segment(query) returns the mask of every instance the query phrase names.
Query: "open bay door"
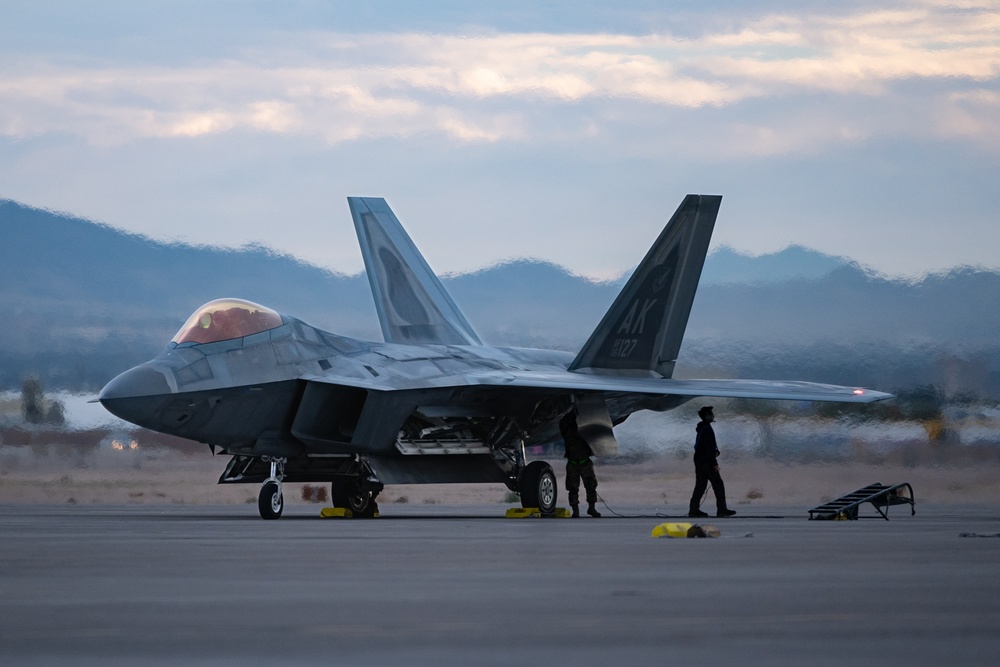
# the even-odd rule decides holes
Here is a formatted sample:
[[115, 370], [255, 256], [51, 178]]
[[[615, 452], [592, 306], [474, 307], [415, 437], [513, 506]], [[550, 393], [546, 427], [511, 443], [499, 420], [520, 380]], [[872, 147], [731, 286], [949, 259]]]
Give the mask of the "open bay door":
[[605, 399], [598, 395], [577, 396], [577, 407], [578, 413], [577, 422], [579, 433], [590, 446], [595, 456], [618, 456], [620, 452], [619, 446], [613, 432], [613, 427]]

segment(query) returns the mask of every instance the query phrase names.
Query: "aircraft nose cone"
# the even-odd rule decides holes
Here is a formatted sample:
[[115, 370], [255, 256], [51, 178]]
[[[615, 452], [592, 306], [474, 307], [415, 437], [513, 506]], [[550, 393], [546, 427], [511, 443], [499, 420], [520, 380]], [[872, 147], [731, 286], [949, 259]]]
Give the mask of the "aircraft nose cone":
[[146, 364], [128, 370], [113, 379], [102, 389], [98, 399], [107, 411], [118, 417], [132, 423], [149, 428], [155, 428], [157, 424], [157, 416], [164, 395], [170, 396], [171, 390], [162, 374]]
[[140, 365], [124, 372], [113, 379], [100, 391], [99, 400], [107, 406], [106, 401], [169, 394], [171, 390], [163, 374], [147, 365]]

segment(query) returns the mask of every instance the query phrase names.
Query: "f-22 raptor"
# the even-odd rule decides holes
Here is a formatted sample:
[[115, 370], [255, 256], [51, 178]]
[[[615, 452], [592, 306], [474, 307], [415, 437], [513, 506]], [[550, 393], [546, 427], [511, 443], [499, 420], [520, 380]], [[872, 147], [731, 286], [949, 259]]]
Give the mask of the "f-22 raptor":
[[863, 403], [891, 397], [887, 394], [860, 388], [801, 382], [728, 379], [672, 379], [674, 368], [720, 206], [721, 195], [687, 195], [579, 353], [485, 346], [382, 198], [348, 198], [385, 342], [360, 341], [330, 333], [258, 304], [228, 297], [199, 307], [157, 357], [112, 379], [98, 397], [108, 411], [139, 426], [201, 442], [232, 457], [218, 483], [260, 483], [258, 510], [263, 519], [277, 519], [283, 514], [283, 483], [331, 483], [331, 503], [363, 517], [375, 514], [377, 495], [386, 484], [500, 482], [519, 495], [522, 505], [552, 515], [557, 505], [557, 481], [550, 464], [528, 459], [526, 448], [560, 441], [559, 419], [575, 409], [580, 432], [598, 454], [617, 450], [613, 428], [638, 410], [667, 411], [697, 397], [734, 397]]

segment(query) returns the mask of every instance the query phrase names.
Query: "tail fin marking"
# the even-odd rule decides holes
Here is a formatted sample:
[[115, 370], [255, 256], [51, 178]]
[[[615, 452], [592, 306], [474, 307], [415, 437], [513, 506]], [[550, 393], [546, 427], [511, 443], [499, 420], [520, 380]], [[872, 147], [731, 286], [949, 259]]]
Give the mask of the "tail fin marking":
[[664, 377], [671, 377], [688, 319], [721, 201], [721, 195], [687, 195], [570, 367], [571, 371], [586, 370], [627, 374], [655, 372]]

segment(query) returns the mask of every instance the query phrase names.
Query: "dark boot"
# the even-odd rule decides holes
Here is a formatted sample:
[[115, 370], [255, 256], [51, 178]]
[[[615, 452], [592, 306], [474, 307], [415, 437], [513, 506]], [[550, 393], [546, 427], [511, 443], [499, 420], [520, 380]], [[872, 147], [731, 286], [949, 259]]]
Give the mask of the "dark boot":
[[579, 518], [580, 514], [579, 513], [579, 505], [577, 504], [573, 504], [571, 505], [572, 511], [571, 518]]
[[701, 518], [708, 517], [708, 514], [700, 510], [700, 508], [696, 506], [691, 506], [687, 515], [688, 517], [693, 518]]
[[602, 516], [595, 507], [595, 504], [591, 502], [589, 505], [587, 512], [588, 515], [595, 518], [599, 518]]
[[722, 518], [734, 516], [736, 512], [732, 510], [727, 508], [728, 507], [724, 504], [718, 506], [716, 517], [718, 518]]

